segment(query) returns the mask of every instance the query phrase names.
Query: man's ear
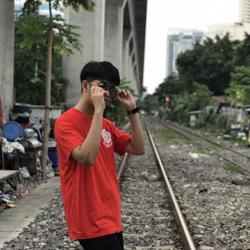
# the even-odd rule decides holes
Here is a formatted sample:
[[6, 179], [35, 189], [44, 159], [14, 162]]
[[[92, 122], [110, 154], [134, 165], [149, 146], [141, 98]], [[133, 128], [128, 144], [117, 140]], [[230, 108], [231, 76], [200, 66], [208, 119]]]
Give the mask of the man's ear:
[[82, 92], [86, 91], [89, 85], [89, 83], [85, 80], [84, 79], [81, 83]]

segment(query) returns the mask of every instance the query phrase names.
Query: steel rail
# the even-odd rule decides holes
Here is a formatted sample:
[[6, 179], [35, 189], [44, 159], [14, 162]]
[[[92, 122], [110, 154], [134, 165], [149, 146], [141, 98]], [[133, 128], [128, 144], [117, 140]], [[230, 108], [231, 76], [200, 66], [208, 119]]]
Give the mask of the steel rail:
[[123, 158], [121, 163], [120, 163], [117, 175], [118, 182], [119, 181], [122, 174], [125, 168], [127, 159], [129, 154], [127, 153], [126, 152]]
[[[176, 126], [182, 130], [184, 130], [191, 134], [208, 142], [222, 148], [232, 152], [239, 155], [248, 158], [246, 159], [250, 159], [250, 156], [249, 156], [245, 154], [232, 149], [230, 147], [223, 145], [220, 144], [211, 140], [212, 139], [209, 139], [201, 135], [199, 135], [193, 132], [189, 129], [178, 124], [175, 124], [170, 126], [178, 125]], [[168, 124], [170, 124], [169, 121]]]
[[[165, 124], [165, 128], [166, 127], [173, 130], [178, 133], [185, 137], [190, 139], [196, 143], [196, 144], [201, 145], [205, 148], [211, 150], [211, 147], [205, 146], [201, 144], [202, 143], [196, 141], [193, 137], [197, 136], [192, 134], [188, 132], [183, 129], [174, 127], [173, 125]], [[216, 155], [222, 158], [226, 161], [245, 170], [248, 172], [250, 172], [250, 168], [248, 168], [237, 162], [221, 154], [216, 152], [216, 151], [212, 149], [212, 152]], [[206, 140], [201, 137], [201, 139]]]
[[[118, 181], [119, 181], [122, 174], [125, 168], [127, 159], [128, 159], [129, 154], [126, 152], [123, 157], [118, 169], [117, 176]], [[128, 132], [130, 128], [130, 123], [127, 123], [123, 128], [124, 131]]]
[[151, 133], [145, 122], [145, 127], [148, 135], [154, 152], [157, 160], [157, 162], [161, 170], [167, 189], [169, 193], [170, 199], [174, 208], [174, 213], [175, 211], [177, 221], [180, 228], [181, 233], [185, 249], [188, 250], [195, 250], [196, 248], [193, 241], [190, 233], [178, 203], [171, 184], [164, 167], [157, 149], [155, 144]]

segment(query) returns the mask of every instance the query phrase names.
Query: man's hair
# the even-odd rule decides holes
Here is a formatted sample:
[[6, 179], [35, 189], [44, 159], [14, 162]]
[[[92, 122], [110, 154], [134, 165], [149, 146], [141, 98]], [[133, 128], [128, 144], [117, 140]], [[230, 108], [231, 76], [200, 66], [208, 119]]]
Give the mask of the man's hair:
[[81, 71], [80, 77], [81, 83], [84, 79], [85, 80], [89, 81], [97, 79], [100, 80], [104, 80], [116, 85], [119, 85], [120, 81], [120, 78], [118, 69], [112, 64], [110, 62], [104, 61], [100, 62], [92, 61], [85, 65]]

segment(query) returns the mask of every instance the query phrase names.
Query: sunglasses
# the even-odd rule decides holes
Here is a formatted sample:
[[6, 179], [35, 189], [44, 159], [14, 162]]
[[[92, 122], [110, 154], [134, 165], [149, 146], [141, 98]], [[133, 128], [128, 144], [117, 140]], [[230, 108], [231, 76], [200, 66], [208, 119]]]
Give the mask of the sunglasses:
[[105, 81], [101, 81], [97, 86], [105, 90], [106, 91], [108, 91], [111, 98], [115, 98], [117, 95], [117, 91], [116, 87], [112, 84], [109, 83]]

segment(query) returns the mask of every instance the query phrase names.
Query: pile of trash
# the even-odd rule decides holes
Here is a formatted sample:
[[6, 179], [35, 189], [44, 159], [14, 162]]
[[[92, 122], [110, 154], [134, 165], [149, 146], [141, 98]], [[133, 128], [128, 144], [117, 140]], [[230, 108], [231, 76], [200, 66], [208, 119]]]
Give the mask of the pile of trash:
[[0, 190], [0, 213], [5, 209], [11, 208], [15, 208], [17, 205], [18, 198], [19, 199], [21, 199], [29, 195], [30, 193], [30, 191], [26, 189], [26, 190], [18, 192], [18, 194], [13, 194], [10, 192], [5, 192]]
[[2, 210], [8, 208], [12, 208], [16, 207], [17, 196], [10, 194], [2, 193], [4, 192], [0, 191], [0, 213], [1, 211]]
[[250, 146], [250, 134], [249, 129], [248, 127], [243, 130], [242, 129], [240, 124], [231, 124], [230, 127], [229, 131], [226, 131], [228, 132], [224, 134], [223, 138], [227, 140], [231, 140], [230, 139], [242, 141], [246, 143], [246, 145]]

